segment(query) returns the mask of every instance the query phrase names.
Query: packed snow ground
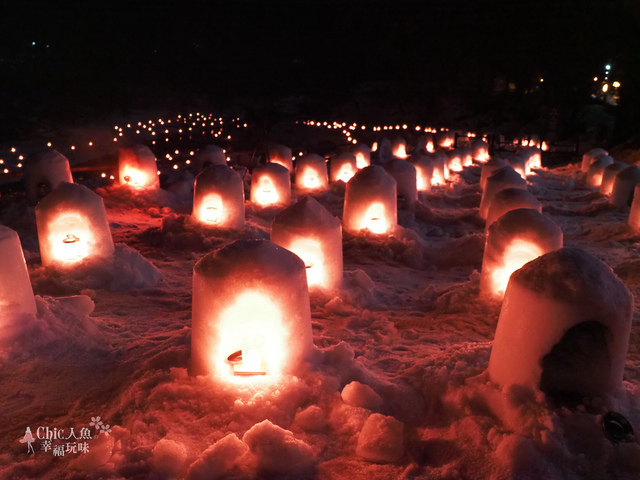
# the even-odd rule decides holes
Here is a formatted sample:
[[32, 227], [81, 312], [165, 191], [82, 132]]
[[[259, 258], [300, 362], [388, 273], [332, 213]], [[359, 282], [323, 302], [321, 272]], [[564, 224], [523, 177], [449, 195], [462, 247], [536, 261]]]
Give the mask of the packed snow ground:
[[[0, 478], [215, 479], [219, 478], [426, 479], [634, 479], [640, 477], [640, 444], [611, 444], [601, 428], [601, 415], [608, 410], [619, 411], [640, 429], [640, 339], [636, 306], [624, 382], [617, 396], [570, 409], [549, 404], [541, 393], [531, 396], [516, 389], [502, 390], [487, 380], [486, 372], [500, 304], [479, 299], [478, 288], [484, 241], [484, 222], [478, 217], [480, 167], [470, 167], [454, 177], [448, 187], [435, 187], [412, 212], [399, 211], [399, 229], [389, 237], [344, 237], [345, 280], [340, 291], [311, 295], [314, 342], [319, 351], [316, 362], [300, 377], [284, 377], [274, 384], [228, 384], [210, 377], [190, 377], [191, 288], [193, 264], [208, 252], [237, 238], [268, 238], [273, 212], [257, 214], [247, 202], [247, 225], [241, 233], [220, 233], [197, 225], [183, 212], [190, 199], [166, 192], [136, 195], [116, 186], [96, 190], [104, 198], [116, 247], [114, 259], [85, 265], [66, 275], [41, 267], [33, 211], [19, 195], [1, 198], [0, 222], [19, 232], [38, 304], [38, 317], [4, 318], [0, 333]], [[585, 186], [577, 166], [541, 171], [530, 179], [530, 190], [542, 202], [544, 212], [562, 227], [565, 246], [579, 246], [608, 263], [637, 297], [640, 287], [640, 235], [626, 225], [627, 210], [614, 210], [594, 188]], [[88, 452], [55, 455], [37, 439], [31, 456], [22, 440], [28, 426], [35, 436], [38, 426], [76, 431], [89, 427]], [[335, 215], [341, 215], [344, 190], [337, 186], [316, 198]], [[99, 434], [109, 424], [110, 432]]]

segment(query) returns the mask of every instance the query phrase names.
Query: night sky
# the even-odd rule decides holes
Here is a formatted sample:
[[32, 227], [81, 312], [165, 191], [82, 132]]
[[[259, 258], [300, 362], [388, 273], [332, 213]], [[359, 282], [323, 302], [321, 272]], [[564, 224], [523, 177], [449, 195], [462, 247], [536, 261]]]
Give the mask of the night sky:
[[[593, 75], [599, 75], [606, 63], [611, 63], [623, 86], [621, 103], [616, 113], [630, 125], [640, 123], [631, 106], [640, 104], [632, 86], [639, 84], [640, 34], [637, 25], [639, 9], [629, 0], [545, 0], [528, 2], [500, 0], [400, 1], [162, 1], [46, 2], [25, 0], [0, 16], [1, 113], [2, 138], [29, 133], [39, 124], [98, 120], [114, 112], [127, 114], [140, 109], [229, 108], [240, 107], [269, 117], [268, 111], [281, 111], [302, 115], [341, 113], [355, 117], [410, 116], [449, 120], [458, 115], [490, 112], [484, 123], [499, 120], [514, 104], [526, 123], [530, 106], [543, 104], [573, 111], [589, 98]], [[295, 109], [274, 108], [274, 101], [289, 98]]]

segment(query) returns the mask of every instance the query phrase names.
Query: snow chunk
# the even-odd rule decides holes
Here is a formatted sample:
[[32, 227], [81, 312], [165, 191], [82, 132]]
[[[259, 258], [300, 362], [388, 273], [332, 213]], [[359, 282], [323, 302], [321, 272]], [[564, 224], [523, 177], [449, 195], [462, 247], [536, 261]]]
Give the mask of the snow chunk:
[[326, 421], [324, 413], [320, 407], [316, 405], [311, 405], [305, 409], [296, 413], [294, 423], [306, 432], [318, 432], [324, 429], [326, 425]]
[[204, 451], [200, 457], [190, 465], [186, 477], [187, 480], [215, 480], [232, 476], [249, 475], [254, 469], [254, 464], [255, 460], [252, 455], [247, 444], [243, 443], [235, 434], [229, 434]]
[[372, 414], [366, 421], [359, 436], [356, 451], [357, 455], [369, 461], [380, 463], [392, 463], [400, 459], [403, 454], [403, 436], [404, 424], [393, 418], [379, 414]]
[[257, 458], [258, 470], [267, 475], [277, 475], [296, 474], [299, 478], [310, 471], [317, 460], [311, 447], [303, 441], [297, 440], [291, 432], [275, 425], [266, 420], [255, 425], [243, 435], [243, 440], [248, 446], [251, 451]]
[[374, 410], [378, 408], [382, 405], [382, 397], [379, 395], [369, 386], [356, 381], [353, 381], [345, 386], [341, 394], [343, 400], [347, 405], [365, 408], [369, 410]]
[[165, 477], [177, 477], [182, 473], [187, 457], [187, 452], [184, 445], [175, 441], [164, 438], [157, 443], [153, 449], [153, 462], [157, 471]]

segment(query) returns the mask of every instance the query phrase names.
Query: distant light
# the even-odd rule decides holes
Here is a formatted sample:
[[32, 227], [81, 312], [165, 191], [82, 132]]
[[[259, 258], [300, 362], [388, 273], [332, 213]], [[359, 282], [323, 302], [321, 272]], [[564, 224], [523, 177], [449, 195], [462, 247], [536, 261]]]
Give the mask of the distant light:
[[102, 178], [106, 178], [106, 173], [102, 173], [101, 176]]
[[618, 88], [620, 87], [620, 83], [616, 81], [615, 82], [614, 81], [612, 85], [614, 88]]
[[608, 84], [605, 83], [602, 87], [602, 90], [605, 94], [608, 90]]
[[72, 145], [70, 148], [72, 149], [70, 150], [75, 150], [75, 146]]
[[540, 78], [539, 82], [540, 80], [540, 82], [544, 82], [544, 78]]
[[36, 44], [36, 43], [34, 40], [32, 43], [32, 46], [35, 46]]
[[93, 146], [93, 142], [90, 141], [88, 144], [89, 146]]
[[24, 161], [24, 156], [22, 155], [21, 155], [17, 158], [22, 161], [23, 159]]
[[51, 147], [52, 145], [51, 141], [50, 143], [49, 141], [47, 144], [47, 147]]
[[12, 153], [15, 153], [16, 152], [16, 148], [14, 147], [12, 147], [11, 150]]
[[594, 82], [598, 81], [598, 77], [594, 77], [593, 80]]
[[609, 64], [608, 63], [605, 67], [605, 68], [607, 71], [611, 70], [611, 65]]

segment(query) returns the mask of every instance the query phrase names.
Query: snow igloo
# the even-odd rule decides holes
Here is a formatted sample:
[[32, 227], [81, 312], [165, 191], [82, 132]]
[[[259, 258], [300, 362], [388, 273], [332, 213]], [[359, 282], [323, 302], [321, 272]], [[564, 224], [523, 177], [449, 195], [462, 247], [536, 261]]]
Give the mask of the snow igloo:
[[606, 264], [579, 248], [563, 248], [541, 256], [525, 265], [511, 276], [504, 298], [493, 343], [488, 370], [491, 380], [503, 386], [518, 385], [540, 390], [550, 396], [563, 400], [580, 401], [584, 398], [601, 397], [614, 393], [621, 385], [627, 352], [632, 318], [633, 298], [625, 286]]
[[148, 147], [143, 145], [135, 145], [129, 148], [122, 148], [119, 152], [119, 181], [121, 185], [127, 185], [136, 189], [155, 189], [159, 188], [159, 181], [156, 157]]
[[397, 224], [397, 187], [395, 179], [385, 171], [383, 167], [376, 165], [372, 165], [359, 171], [346, 185], [343, 215], [343, 226], [344, 230], [354, 235], [367, 231], [377, 234], [388, 234]]
[[67, 267], [90, 258], [98, 258], [111, 256], [115, 250], [103, 201], [101, 197], [83, 185], [68, 183], [62, 183], [48, 195], [39, 202], [35, 209], [37, 229], [42, 262], [44, 266], [58, 266]]
[[365, 168], [371, 164], [371, 149], [366, 145], [362, 143], [358, 143], [351, 147], [351, 152], [356, 158], [356, 165], [358, 169]]
[[268, 381], [284, 374], [300, 372], [314, 351], [311, 323], [310, 303], [304, 262], [292, 252], [267, 240], [239, 240], [208, 254], [195, 264], [193, 276], [192, 340], [192, 375], [213, 374], [223, 380], [231, 381], [246, 378], [264, 377]]
[[533, 209], [541, 213], [542, 211], [542, 205], [532, 193], [527, 190], [516, 188], [507, 188], [496, 193], [493, 198], [489, 208], [485, 227], [485, 231], [497, 220], [503, 215], [509, 211], [517, 209], [526, 208]]
[[635, 230], [640, 230], [640, 183], [635, 188], [629, 216], [628, 221], [629, 225]]
[[483, 139], [479, 139], [472, 143], [472, 155], [474, 160], [479, 163], [484, 163], [488, 161], [490, 157], [489, 154], [489, 146]]
[[436, 134], [436, 143], [438, 147], [446, 150], [454, 148], [455, 142], [455, 132], [447, 131], [441, 131]]
[[427, 155], [418, 153], [407, 159], [414, 167], [416, 171], [416, 185], [417, 191], [422, 193], [430, 191], [433, 172], [433, 164], [431, 160]]
[[600, 187], [602, 182], [605, 168], [614, 163], [613, 158], [608, 155], [602, 154], [596, 157], [589, 167], [586, 180], [588, 185], [598, 187]]
[[498, 298], [503, 296], [511, 274], [528, 262], [544, 254], [562, 247], [563, 241], [562, 231], [556, 223], [536, 210], [527, 208], [511, 210], [503, 215], [488, 228], [486, 239], [480, 281], [480, 289], [483, 294]]
[[496, 170], [487, 180], [483, 193], [479, 210], [480, 216], [486, 220], [491, 203], [496, 193], [506, 188], [516, 188], [527, 189], [528, 187], [527, 183], [512, 167], [503, 167], [503, 168]]
[[271, 227], [271, 241], [276, 244], [298, 255], [305, 263], [308, 287], [312, 289], [334, 290], [340, 287], [343, 275], [342, 231], [341, 222], [335, 217], [315, 199], [311, 197], [304, 197], [296, 203], [279, 213], [275, 218]]
[[196, 152], [193, 159], [193, 163], [197, 170], [201, 171], [212, 165], [227, 165], [226, 157], [224, 149], [216, 145], [205, 145]]
[[608, 156], [608, 151], [602, 148], [594, 148], [583, 154], [581, 165], [581, 171], [587, 173], [591, 163], [595, 160], [597, 156], [603, 154]]
[[39, 153], [29, 158], [24, 167], [24, 183], [27, 200], [34, 205], [59, 185], [64, 182], [73, 183], [72, 175], [68, 159], [58, 151], [50, 149]]
[[251, 181], [250, 194], [251, 203], [256, 207], [263, 208], [289, 204], [291, 199], [291, 182], [289, 170], [283, 166], [277, 163], [267, 163], [253, 169]]
[[19, 237], [16, 231], [0, 224], [0, 257], [3, 266], [0, 275], [0, 314], [5, 315], [36, 314], [37, 310], [29, 275]]
[[446, 152], [440, 151], [436, 151], [431, 157], [433, 168], [432, 178], [431, 181], [432, 185], [445, 185], [446, 181], [449, 177], [449, 173], [448, 164], [449, 158]]
[[447, 167], [450, 172], [459, 172], [463, 170], [463, 156], [459, 149], [454, 149], [446, 153], [448, 156], [448, 162]]
[[218, 228], [240, 230], [244, 228], [245, 221], [244, 198], [244, 188], [243, 181], [239, 174], [227, 165], [210, 165], [196, 176], [194, 188], [193, 217], [202, 224]]
[[487, 179], [494, 173], [498, 170], [505, 167], [510, 165], [502, 157], [498, 157], [494, 156], [482, 165], [480, 182], [480, 186], [483, 191], [486, 187]]
[[600, 185], [600, 193], [608, 196], [611, 194], [616, 175], [621, 170], [628, 167], [629, 165], [623, 162], [616, 161], [605, 168], [603, 172], [602, 181]]
[[273, 145], [268, 149], [269, 162], [272, 163], [278, 164], [284, 167], [292, 174], [294, 170], [293, 165], [293, 160], [292, 151], [289, 147], [282, 145]]
[[397, 137], [392, 144], [392, 149], [393, 157], [401, 159], [405, 159], [408, 157], [407, 150], [407, 144], [405, 139], [401, 137]]
[[415, 167], [408, 161], [397, 158], [383, 165], [383, 167], [396, 181], [397, 187], [398, 205], [407, 208], [413, 208], [418, 200], [417, 187], [417, 172]]
[[330, 165], [330, 178], [331, 182], [341, 181], [347, 183], [355, 174], [358, 170], [356, 156], [347, 152], [342, 152], [331, 158]]
[[320, 192], [328, 189], [329, 184], [326, 159], [316, 154], [307, 154], [298, 159], [295, 166], [295, 184], [298, 190], [304, 193]]
[[619, 171], [616, 175], [613, 184], [610, 199], [610, 203], [616, 207], [620, 208], [632, 205], [634, 189], [637, 184], [640, 183], [640, 167], [636, 165], [631, 165]]
[[415, 153], [423, 154], [427, 153], [431, 153], [435, 152], [434, 138], [432, 133], [426, 133], [419, 136], [416, 141], [414, 146], [415, 150], [414, 154]]

